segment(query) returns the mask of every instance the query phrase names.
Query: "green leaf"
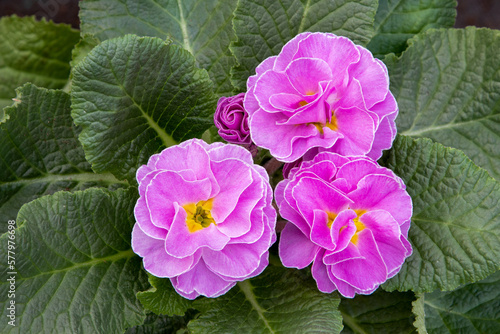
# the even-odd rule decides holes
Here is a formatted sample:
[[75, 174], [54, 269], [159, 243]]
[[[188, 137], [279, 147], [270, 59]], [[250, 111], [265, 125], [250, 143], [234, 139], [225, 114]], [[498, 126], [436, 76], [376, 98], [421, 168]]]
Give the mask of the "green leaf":
[[364, 334], [367, 333], [382, 333], [387, 334], [392, 333], [396, 334], [413, 333], [415, 329], [412, 323], [414, 319], [412, 312], [412, 302], [415, 298], [413, 293], [409, 292], [387, 292], [379, 289], [370, 295], [358, 295], [352, 299], [348, 299], [342, 298], [339, 308], [342, 314], [344, 325], [343, 334], [354, 333]]
[[156, 38], [128, 35], [124, 37], [105, 41], [92, 50], [84, 60], [77, 65], [73, 72], [72, 99], [72, 115], [76, 124], [83, 128], [79, 138], [84, 148], [87, 160], [92, 164], [92, 168], [98, 172], [111, 172], [118, 178], [134, 182], [136, 169], [148, 161], [149, 157], [164, 148], [193, 137], [200, 136], [213, 122], [211, 117], [216, 105], [216, 98], [212, 91], [212, 84], [205, 70], [197, 69], [193, 56], [183, 49]]
[[447, 146], [451, 146], [462, 150], [478, 165], [488, 170], [493, 177], [500, 181], [500, 92], [500, 31], [470, 27], [465, 29], [435, 30], [416, 37], [410, 41], [410, 46], [399, 59], [392, 57], [386, 59], [391, 81], [391, 90], [398, 101], [400, 113], [396, 121], [399, 133], [409, 136], [430, 138]]
[[64, 190], [82, 190], [90, 187], [101, 186], [114, 188], [127, 185], [114, 178], [112, 174], [95, 174], [85, 159], [83, 150], [77, 138], [80, 129], [74, 125], [70, 113], [70, 99], [69, 95], [61, 91], [39, 88], [31, 84], [27, 84], [18, 89], [17, 102], [14, 106], [5, 108], [6, 113], [11, 118], [0, 126], [0, 233], [7, 231], [7, 221], [15, 219], [20, 208], [24, 204], [42, 196]]
[[425, 322], [425, 314], [423, 298], [423, 294], [419, 294], [418, 296], [417, 294], [417, 299], [412, 303], [413, 309], [412, 307], [412, 312], [415, 316], [415, 320], [413, 324], [416, 329], [418, 334], [426, 334], [428, 333], [426, 329]]
[[[70, 193], [62, 192], [38, 199], [23, 206], [17, 218], [18, 227], [15, 231], [15, 289], [15, 327], [8, 325], [7, 306], [12, 299], [8, 299], [9, 282], [4, 279], [0, 282], [0, 333], [119, 333], [130, 327], [144, 323], [145, 314], [135, 294], [148, 286], [146, 276], [141, 267], [141, 259], [133, 253], [130, 247], [131, 231], [135, 221], [133, 211], [137, 196], [137, 189], [110, 191], [103, 189], [88, 189], [82, 192]], [[7, 250], [10, 234], [6, 233], [0, 237], [0, 249]], [[0, 264], [0, 272], [4, 273], [12, 271], [4, 260]]]
[[375, 30], [376, 34], [367, 46], [376, 56], [382, 56], [389, 53], [394, 53], [398, 54], [404, 51], [407, 46], [407, 40], [418, 34], [431, 28], [451, 28], [455, 23], [457, 0], [379, 0], [379, 4], [375, 18]]
[[184, 315], [188, 308], [192, 307], [192, 303], [178, 294], [174, 289], [169, 279], [167, 278], [160, 278], [150, 275], [149, 276], [149, 283], [151, 284], [152, 288], [146, 291], [137, 293], [137, 297], [145, 308], [159, 315], [167, 315], [171, 316], [176, 315]]
[[385, 289], [411, 290], [418, 292], [429, 292], [436, 289], [451, 290], [462, 284], [477, 281], [484, 278], [498, 270], [500, 266], [500, 184], [488, 175], [487, 171], [478, 167], [461, 151], [443, 146], [428, 139], [414, 139], [399, 135], [395, 141], [393, 147], [382, 160], [382, 164], [388, 167], [404, 180], [413, 202], [413, 215], [409, 232], [409, 239], [413, 247], [413, 254], [407, 259], [399, 273], [384, 285]]
[[246, 91], [246, 84], [247, 78], [255, 73], [255, 69], [263, 60], [280, 52], [284, 44], [301, 32], [309, 31], [314, 32], [318, 31], [329, 32], [348, 37], [356, 43], [364, 45], [374, 36], [373, 22], [378, 2], [374, 0], [284, 0], [280, 1], [270, 0], [240, 0], [236, 9], [233, 24], [238, 40], [232, 44], [231, 48], [239, 64], [232, 72], [232, 83], [238, 91]]
[[[62, 88], [67, 84], [70, 72], [71, 51], [79, 39], [79, 32], [67, 25], [48, 22], [44, 19], [36, 21], [34, 17], [23, 17], [12, 16], [0, 18], [0, 110], [12, 104], [12, 99], [16, 96], [15, 89], [25, 83], [30, 82], [48, 88]], [[3, 115], [0, 111], [0, 120]]]
[[88, 34], [85, 34], [76, 45], [72, 52], [72, 59], [70, 63], [71, 67], [74, 67], [84, 59], [90, 51], [100, 43], [100, 41], [92, 35]]
[[218, 95], [231, 96], [233, 88], [230, 81], [230, 69], [236, 62], [229, 49], [229, 45], [235, 37], [231, 22], [237, 0], [142, 0], [138, 2], [134, 0], [88, 0], [80, 3], [81, 30], [85, 33], [90, 33], [102, 40], [118, 37], [128, 34], [134, 34], [142, 36], [158, 37], [162, 39], [169, 39], [188, 50], [196, 59], [198, 65], [207, 70], [215, 85], [215, 90]]
[[194, 306], [202, 312], [199, 317], [188, 324], [188, 329], [193, 333], [313, 333], [339, 333], [342, 328], [341, 315], [337, 308], [340, 300], [337, 294], [325, 294], [320, 292], [311, 278], [304, 273], [300, 271], [271, 266], [260, 275], [253, 279], [240, 282], [226, 294], [215, 299], [204, 298], [195, 300]]
[[448, 292], [437, 291], [429, 294], [425, 294], [424, 300], [426, 317], [425, 322], [429, 334], [454, 333], [482, 333], [486, 334], [495, 333], [500, 333], [500, 272], [498, 272], [482, 281], [466, 285], [454, 291]]
[[128, 329], [124, 334], [140, 334], [181, 333], [187, 332], [187, 326], [188, 322], [192, 317], [196, 313], [192, 312], [188, 312], [185, 316], [174, 316], [172, 317], [163, 315], [159, 316], [152, 313], [147, 316], [144, 324]]

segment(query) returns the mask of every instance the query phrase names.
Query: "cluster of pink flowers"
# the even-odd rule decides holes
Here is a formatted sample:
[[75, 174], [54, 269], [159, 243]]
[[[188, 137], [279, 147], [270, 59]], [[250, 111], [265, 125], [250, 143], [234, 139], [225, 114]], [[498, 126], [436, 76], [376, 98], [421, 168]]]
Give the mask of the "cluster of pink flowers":
[[272, 205], [273, 193], [266, 170], [254, 163], [250, 152], [255, 145], [269, 150], [274, 158], [284, 163], [283, 174], [285, 178], [276, 187], [274, 194], [279, 213], [287, 222], [280, 236], [279, 253], [283, 266], [301, 269], [310, 265], [319, 290], [328, 293], [336, 290], [346, 297], [372, 293], [381, 284], [396, 274], [412, 251], [408, 238], [413, 205], [402, 180], [391, 171], [376, 164], [383, 150], [389, 149], [396, 135], [397, 104], [389, 89], [389, 80], [386, 66], [366, 49], [356, 45], [346, 38], [327, 33], [302, 33], [287, 43], [279, 54], [263, 61], [247, 82], [247, 92], [219, 100], [214, 119], [220, 136], [231, 144], [216, 143], [209, 145], [200, 140], [189, 140], [153, 156], [137, 173], [140, 197], [135, 208], [136, 223], [132, 237], [132, 249], [143, 258], [145, 270], [156, 276], [169, 278], [177, 292], [186, 298], [193, 299], [200, 295], [215, 297], [225, 293], [238, 282], [260, 274], [268, 264], [269, 248], [276, 240], [276, 211]]

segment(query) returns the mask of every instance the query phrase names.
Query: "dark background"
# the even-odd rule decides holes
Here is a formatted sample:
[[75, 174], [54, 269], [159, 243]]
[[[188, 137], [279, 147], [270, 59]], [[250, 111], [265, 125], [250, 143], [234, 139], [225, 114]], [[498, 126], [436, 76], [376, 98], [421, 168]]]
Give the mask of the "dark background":
[[[38, 17], [45, 17], [59, 23], [63, 22], [71, 24], [74, 28], [78, 28], [79, 24], [78, 13], [78, 0], [0, 0], [0, 16], [16, 14], [20, 16], [35, 15]], [[460, 28], [470, 25], [500, 29], [500, 0], [458, 0], [458, 13], [455, 27]]]

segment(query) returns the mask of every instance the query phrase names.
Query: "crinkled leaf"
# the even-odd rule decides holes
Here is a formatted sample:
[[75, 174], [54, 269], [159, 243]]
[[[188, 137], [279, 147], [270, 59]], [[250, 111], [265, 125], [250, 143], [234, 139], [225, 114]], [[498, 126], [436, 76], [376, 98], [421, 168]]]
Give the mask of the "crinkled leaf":
[[152, 288], [146, 291], [137, 293], [137, 296], [145, 308], [157, 314], [173, 316], [174, 315], [184, 315], [188, 308], [192, 307], [192, 302], [180, 296], [174, 289], [169, 279], [167, 278], [160, 278], [150, 275], [149, 276], [149, 281], [152, 286]]
[[401, 53], [407, 48], [407, 40], [411, 38], [415, 35], [431, 28], [447, 28], [452, 27], [455, 23], [457, 0], [379, 0], [379, 4], [375, 18], [375, 35], [367, 46], [376, 56], [382, 56], [389, 53]]
[[500, 31], [470, 27], [465, 29], [438, 30], [419, 35], [410, 41], [410, 46], [399, 59], [392, 57], [386, 59], [391, 81], [391, 90], [398, 101], [400, 113], [397, 119], [398, 132], [408, 136], [427, 137], [445, 145], [461, 149], [478, 165], [488, 170], [493, 177], [500, 179]]
[[229, 49], [229, 45], [235, 37], [231, 22], [237, 1], [232, 0], [92, 0], [87, 0], [80, 3], [81, 28], [84, 33], [91, 33], [102, 40], [132, 34], [170, 39], [193, 54], [199, 66], [207, 70], [211, 78], [215, 83], [215, 90], [218, 95], [231, 96], [233, 88], [230, 81], [230, 69], [236, 62]]
[[61, 190], [82, 190], [90, 187], [101, 186], [114, 188], [127, 185], [121, 183], [110, 174], [94, 174], [85, 159], [83, 150], [77, 138], [80, 129], [74, 125], [70, 113], [70, 99], [69, 95], [61, 91], [39, 88], [31, 84], [27, 84], [17, 90], [17, 102], [14, 106], [5, 108], [6, 113], [11, 118], [0, 126], [0, 233], [7, 231], [7, 221], [15, 219], [20, 208], [24, 204], [44, 195], [51, 194]]
[[496, 333], [500, 333], [500, 271], [482, 281], [463, 286], [454, 291], [446, 292], [437, 291], [429, 294], [425, 294], [424, 301], [426, 318], [425, 319], [426, 326], [429, 334], [468, 333], [472, 334], [481, 333], [487, 334]]
[[[137, 198], [137, 189], [112, 191], [101, 189], [88, 189], [77, 193], [61, 192], [32, 201], [22, 207], [17, 218], [18, 227], [15, 231], [16, 309], [16, 327], [8, 325], [7, 308], [9, 283], [3, 279], [0, 283], [0, 333], [119, 333], [130, 327], [144, 323], [145, 314], [135, 294], [147, 287], [147, 278], [141, 266], [141, 259], [132, 252], [130, 245], [131, 232], [134, 221], [133, 209]], [[7, 250], [10, 233], [4, 233], [0, 239], [2, 249]], [[0, 264], [0, 271], [4, 273], [12, 270], [4, 260]]]
[[193, 56], [178, 46], [169, 44], [157, 38], [143, 37], [128, 35], [124, 37], [105, 41], [92, 50], [84, 60], [77, 65], [73, 72], [72, 97], [72, 115], [76, 124], [82, 126], [82, 131], [79, 137], [84, 149], [87, 160], [92, 164], [92, 168], [98, 172], [110, 172], [120, 179], [134, 180], [136, 169], [148, 161], [149, 157], [167, 146], [173, 145], [180, 141], [201, 135], [213, 122], [211, 115], [215, 109], [216, 98], [212, 90], [212, 84], [205, 70], [197, 68]]
[[195, 300], [194, 306], [202, 312], [199, 317], [188, 324], [188, 329], [193, 333], [304, 333], [316, 333], [320, 332], [339, 333], [342, 328], [342, 322], [340, 313], [337, 308], [340, 300], [337, 294], [325, 294], [320, 292], [311, 278], [304, 273], [299, 271], [271, 266], [266, 269], [264, 273], [252, 279], [237, 283], [237, 285], [224, 295], [215, 299], [204, 298]]
[[488, 175], [488, 172], [478, 167], [460, 150], [445, 147], [428, 139], [414, 139], [399, 135], [395, 141], [393, 147], [382, 160], [383, 164], [391, 169], [404, 180], [413, 202], [413, 213], [409, 235], [409, 239], [413, 247], [413, 254], [407, 259], [399, 273], [384, 285], [386, 289], [411, 290], [418, 292], [429, 292], [436, 289], [451, 290], [462, 284], [477, 281], [484, 278], [498, 270], [500, 266], [500, 184]]
[[128, 329], [124, 334], [159, 334], [178, 333], [178, 334], [186, 332], [187, 334], [187, 322], [191, 319], [194, 312], [189, 312], [184, 316], [173, 316], [173, 317], [162, 315], [157, 315], [152, 313], [147, 316], [144, 324]]
[[[79, 32], [64, 24], [55, 24], [44, 19], [36, 21], [34, 17], [22, 17], [13, 16], [0, 18], [0, 110], [12, 104], [12, 100], [16, 95], [15, 89], [28, 81], [40, 86], [50, 88], [62, 88], [67, 84], [70, 72], [71, 51], [79, 39]], [[0, 123], [2, 117], [0, 113]]]
[[255, 69], [263, 60], [280, 52], [284, 44], [301, 32], [310, 31], [329, 32], [348, 37], [356, 43], [364, 45], [374, 36], [373, 22], [377, 6], [377, 0], [284, 0], [280, 1], [270, 0], [240, 0], [236, 9], [233, 24], [238, 40], [232, 44], [231, 48], [239, 64], [232, 72], [232, 83], [238, 91], [245, 91], [247, 78], [255, 73]]
[[92, 35], [86, 34], [82, 36], [81, 40], [77, 43], [75, 47], [72, 51], [72, 59], [70, 63], [72, 67], [74, 67], [85, 58], [90, 51], [99, 44], [99, 40]]
[[415, 320], [413, 324], [416, 329], [418, 334], [427, 334], [427, 332], [425, 324], [425, 314], [423, 298], [422, 299], [423, 294], [418, 294], [416, 299], [412, 304], [412, 312], [415, 316]]
[[412, 313], [412, 303], [415, 299], [413, 292], [387, 292], [380, 289], [370, 295], [358, 295], [352, 299], [342, 298], [339, 308], [342, 314], [344, 326], [342, 334], [354, 333], [365, 334], [370, 333], [399, 334], [416, 332], [413, 325], [414, 317]]

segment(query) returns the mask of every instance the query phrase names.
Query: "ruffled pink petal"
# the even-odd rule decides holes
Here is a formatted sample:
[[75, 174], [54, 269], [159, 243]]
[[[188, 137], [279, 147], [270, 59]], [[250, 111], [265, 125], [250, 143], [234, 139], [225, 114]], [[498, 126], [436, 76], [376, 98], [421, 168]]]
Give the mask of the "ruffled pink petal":
[[215, 147], [209, 149], [208, 152], [211, 161], [219, 162], [228, 159], [238, 159], [250, 165], [253, 165], [253, 160], [252, 156], [250, 152], [244, 148], [238, 145], [228, 144], [223, 145]]
[[372, 232], [383, 260], [389, 273], [401, 267], [405, 259], [412, 252], [408, 252], [400, 239], [401, 233], [398, 222], [386, 211], [382, 210], [374, 210], [366, 213], [360, 217], [360, 221]]
[[327, 270], [327, 266], [323, 263], [322, 259], [324, 255], [324, 250], [321, 250], [316, 254], [311, 270], [312, 275], [316, 282], [318, 289], [322, 292], [326, 293], [330, 293], [336, 290], [336, 286], [332, 282], [328, 276]]
[[[213, 204], [211, 214], [216, 223], [223, 223], [230, 214], [234, 211], [239, 200], [244, 192], [253, 182], [251, 170], [248, 165], [240, 160], [234, 159], [228, 159], [217, 162], [217, 161], [210, 162], [213, 170], [214, 176], [217, 181], [220, 191], [213, 199]], [[257, 191], [261, 191], [262, 188], [258, 188]], [[234, 180], [238, 180], [238, 182], [234, 182]], [[248, 200], [252, 200], [251, 196]]]
[[261, 255], [251, 245], [241, 244], [230, 244], [219, 251], [213, 251], [206, 248], [203, 252], [203, 258], [206, 264], [210, 269], [212, 271], [220, 275], [234, 279], [246, 277], [258, 268]]
[[360, 53], [352, 41], [347, 38], [323, 33], [312, 33], [303, 40], [299, 42], [298, 50], [294, 57], [295, 59], [303, 57], [308, 58], [318, 58], [323, 60], [328, 64], [332, 70], [333, 84], [335, 87], [342, 86], [347, 75], [347, 70], [350, 64], [358, 62], [360, 58]]
[[296, 200], [300, 213], [310, 224], [312, 227], [313, 219], [313, 210], [317, 209], [330, 212], [337, 214], [346, 209], [349, 205], [353, 203], [346, 195], [342, 194], [339, 190], [332, 187], [323, 181], [309, 177], [302, 177], [292, 191], [292, 197]]
[[274, 64], [277, 57], [278, 56], [272, 56], [267, 58], [255, 68], [256, 74], [252, 76], [250, 76], [247, 80], [247, 90], [250, 90], [255, 84], [260, 76], [267, 71], [273, 69]]
[[387, 269], [378, 249], [377, 245], [372, 233], [369, 229], [365, 229], [358, 233], [357, 247], [362, 255], [364, 259], [353, 259], [340, 262], [331, 266], [331, 274], [335, 277], [346, 282], [347, 282], [359, 291], [370, 291], [382, 283], [387, 279]]
[[[324, 256], [323, 261], [326, 265], [335, 265], [344, 262], [352, 260], [360, 259], [364, 259], [363, 253], [361, 254], [359, 249], [354, 244], [350, 242], [351, 238], [350, 237], [346, 247], [340, 251], [335, 251], [331, 252], [331, 251], [326, 252]], [[351, 221], [347, 224], [354, 227], [354, 223]], [[346, 235], [352, 235], [349, 231]], [[354, 229], [351, 231], [355, 231], [355, 227]]]
[[146, 175], [155, 169], [154, 165], [155, 167], [156, 162], [158, 159], [160, 154], [154, 154], [149, 158], [148, 162], [149, 163], [140, 167], [139, 167], [136, 173], [136, 178], [139, 184], [140, 183]]
[[[344, 210], [337, 215], [332, 224], [331, 228], [329, 232], [331, 240], [335, 246], [335, 252], [337, 253], [347, 248], [352, 238], [356, 231], [356, 228], [352, 220], [358, 216], [353, 210]], [[355, 256], [360, 256], [357, 252]]]
[[152, 223], [149, 209], [148, 208], [144, 197], [140, 197], [137, 202], [134, 209], [134, 215], [137, 222], [140, 226], [142, 231], [147, 235], [152, 238], [161, 240], [165, 240], [168, 231], [167, 229], [158, 227]]
[[314, 216], [310, 236], [311, 241], [319, 246], [328, 250], [334, 250], [336, 246], [333, 242], [330, 233], [330, 229], [328, 226], [328, 214], [324, 211], [315, 209], [313, 210]]
[[201, 253], [199, 252], [184, 258], [176, 258], [169, 255], [165, 252], [164, 245], [164, 241], [150, 238], [147, 234], [144, 233], [137, 223], [132, 230], [132, 248], [135, 253], [144, 258], [144, 268], [153, 275], [159, 277], [173, 277], [184, 273], [191, 269], [198, 262]]
[[[171, 280], [174, 287], [181, 295], [188, 296], [193, 296], [194, 291], [199, 295], [215, 298], [225, 293], [237, 283], [229, 281], [227, 281], [211, 271], [206, 265], [202, 258], [195, 267], [189, 271], [177, 277], [176, 280]], [[190, 297], [186, 297], [191, 299]]]
[[281, 93], [270, 96], [270, 104], [277, 109], [281, 110], [285, 112], [292, 113], [296, 111], [297, 109], [301, 108], [300, 102], [305, 100], [303, 96], [295, 94]]
[[363, 92], [363, 97], [367, 107], [370, 108], [375, 104], [385, 99], [385, 97], [389, 89], [389, 78], [385, 69], [385, 65], [374, 58], [370, 51], [360, 46], [356, 46], [361, 55], [360, 60], [349, 68], [349, 73], [351, 77], [360, 81]]
[[324, 60], [316, 58], [299, 58], [292, 61], [287, 67], [285, 72], [292, 86], [302, 95], [314, 95], [322, 90], [319, 84], [322, 81], [330, 81], [332, 78], [332, 71], [329, 65]]
[[235, 237], [230, 240], [229, 244], [249, 243], [253, 243], [260, 239], [264, 233], [265, 225], [264, 221], [266, 218], [262, 208], [262, 203], [259, 203], [251, 212], [250, 217], [250, 221], [254, 222], [250, 227], [249, 231], [241, 236]]
[[289, 222], [285, 226], [281, 234], [279, 246], [279, 256], [284, 266], [300, 269], [307, 267], [313, 260], [316, 254], [321, 248], [310, 241], [308, 237], [303, 234], [293, 223]]
[[349, 197], [356, 203], [351, 208], [371, 211], [380, 209], [389, 212], [398, 223], [402, 224], [411, 218], [412, 214], [412, 205], [411, 198], [407, 192], [402, 188], [398, 180], [386, 175], [368, 175], [358, 182], [357, 190], [350, 192]]
[[394, 113], [387, 116], [382, 119], [376, 132], [375, 133], [374, 141], [371, 149], [367, 156], [377, 161], [382, 155], [382, 151], [386, 150], [391, 148], [396, 135], [396, 132], [392, 125], [395, 124], [395, 119], [397, 115], [397, 112]]
[[344, 137], [343, 139], [338, 141], [333, 148], [339, 154], [348, 156], [351, 155], [363, 155], [370, 151], [373, 142], [375, 129], [374, 128], [374, 122], [371, 116], [366, 112], [360, 109], [353, 107], [354, 108], [346, 109], [340, 108], [336, 110], [335, 114], [339, 131]]
[[283, 93], [299, 95], [301, 94], [289, 83], [286, 73], [276, 72], [269, 70], [262, 75], [257, 81], [255, 85], [254, 92], [255, 97], [258, 102], [260, 107], [264, 110], [269, 113], [281, 113], [281, 110], [274, 107], [270, 104], [270, 97], [276, 94]]
[[194, 232], [190, 232], [185, 221], [187, 216], [186, 211], [174, 203], [176, 213], [175, 217], [165, 241], [165, 249], [168, 254], [174, 257], [183, 258], [194, 254], [197, 250], [205, 247], [217, 251], [221, 250], [226, 246], [230, 239], [230, 238], [220, 232], [214, 224], [211, 224], [207, 227]]
[[297, 52], [299, 43], [313, 33], [307, 32], [299, 34], [285, 44], [279, 54], [276, 58], [274, 65], [274, 71], [284, 71], [291, 61], [294, 59]]
[[361, 179], [367, 175], [372, 174], [381, 174], [386, 175], [390, 177], [395, 177], [395, 174], [389, 169], [380, 167], [375, 161], [362, 157], [359, 158], [359, 159], [351, 161], [345, 164], [339, 169], [336, 177], [345, 179], [349, 185], [347, 192], [350, 192], [356, 189], [358, 183]]
[[327, 267], [327, 272], [328, 276], [331, 281], [336, 287], [339, 293], [343, 296], [348, 298], [352, 298], [354, 297], [356, 293], [360, 293], [353, 286], [346, 282], [335, 277], [332, 273], [332, 267], [330, 266], [331, 267]]
[[147, 206], [150, 212], [151, 218], [151, 222], [155, 225], [162, 228], [169, 229], [175, 214], [173, 203], [177, 202], [182, 205], [208, 200], [212, 189], [212, 181], [208, 179], [193, 181], [187, 181], [180, 175], [172, 171], [162, 171], [153, 178], [147, 188], [145, 196]]

